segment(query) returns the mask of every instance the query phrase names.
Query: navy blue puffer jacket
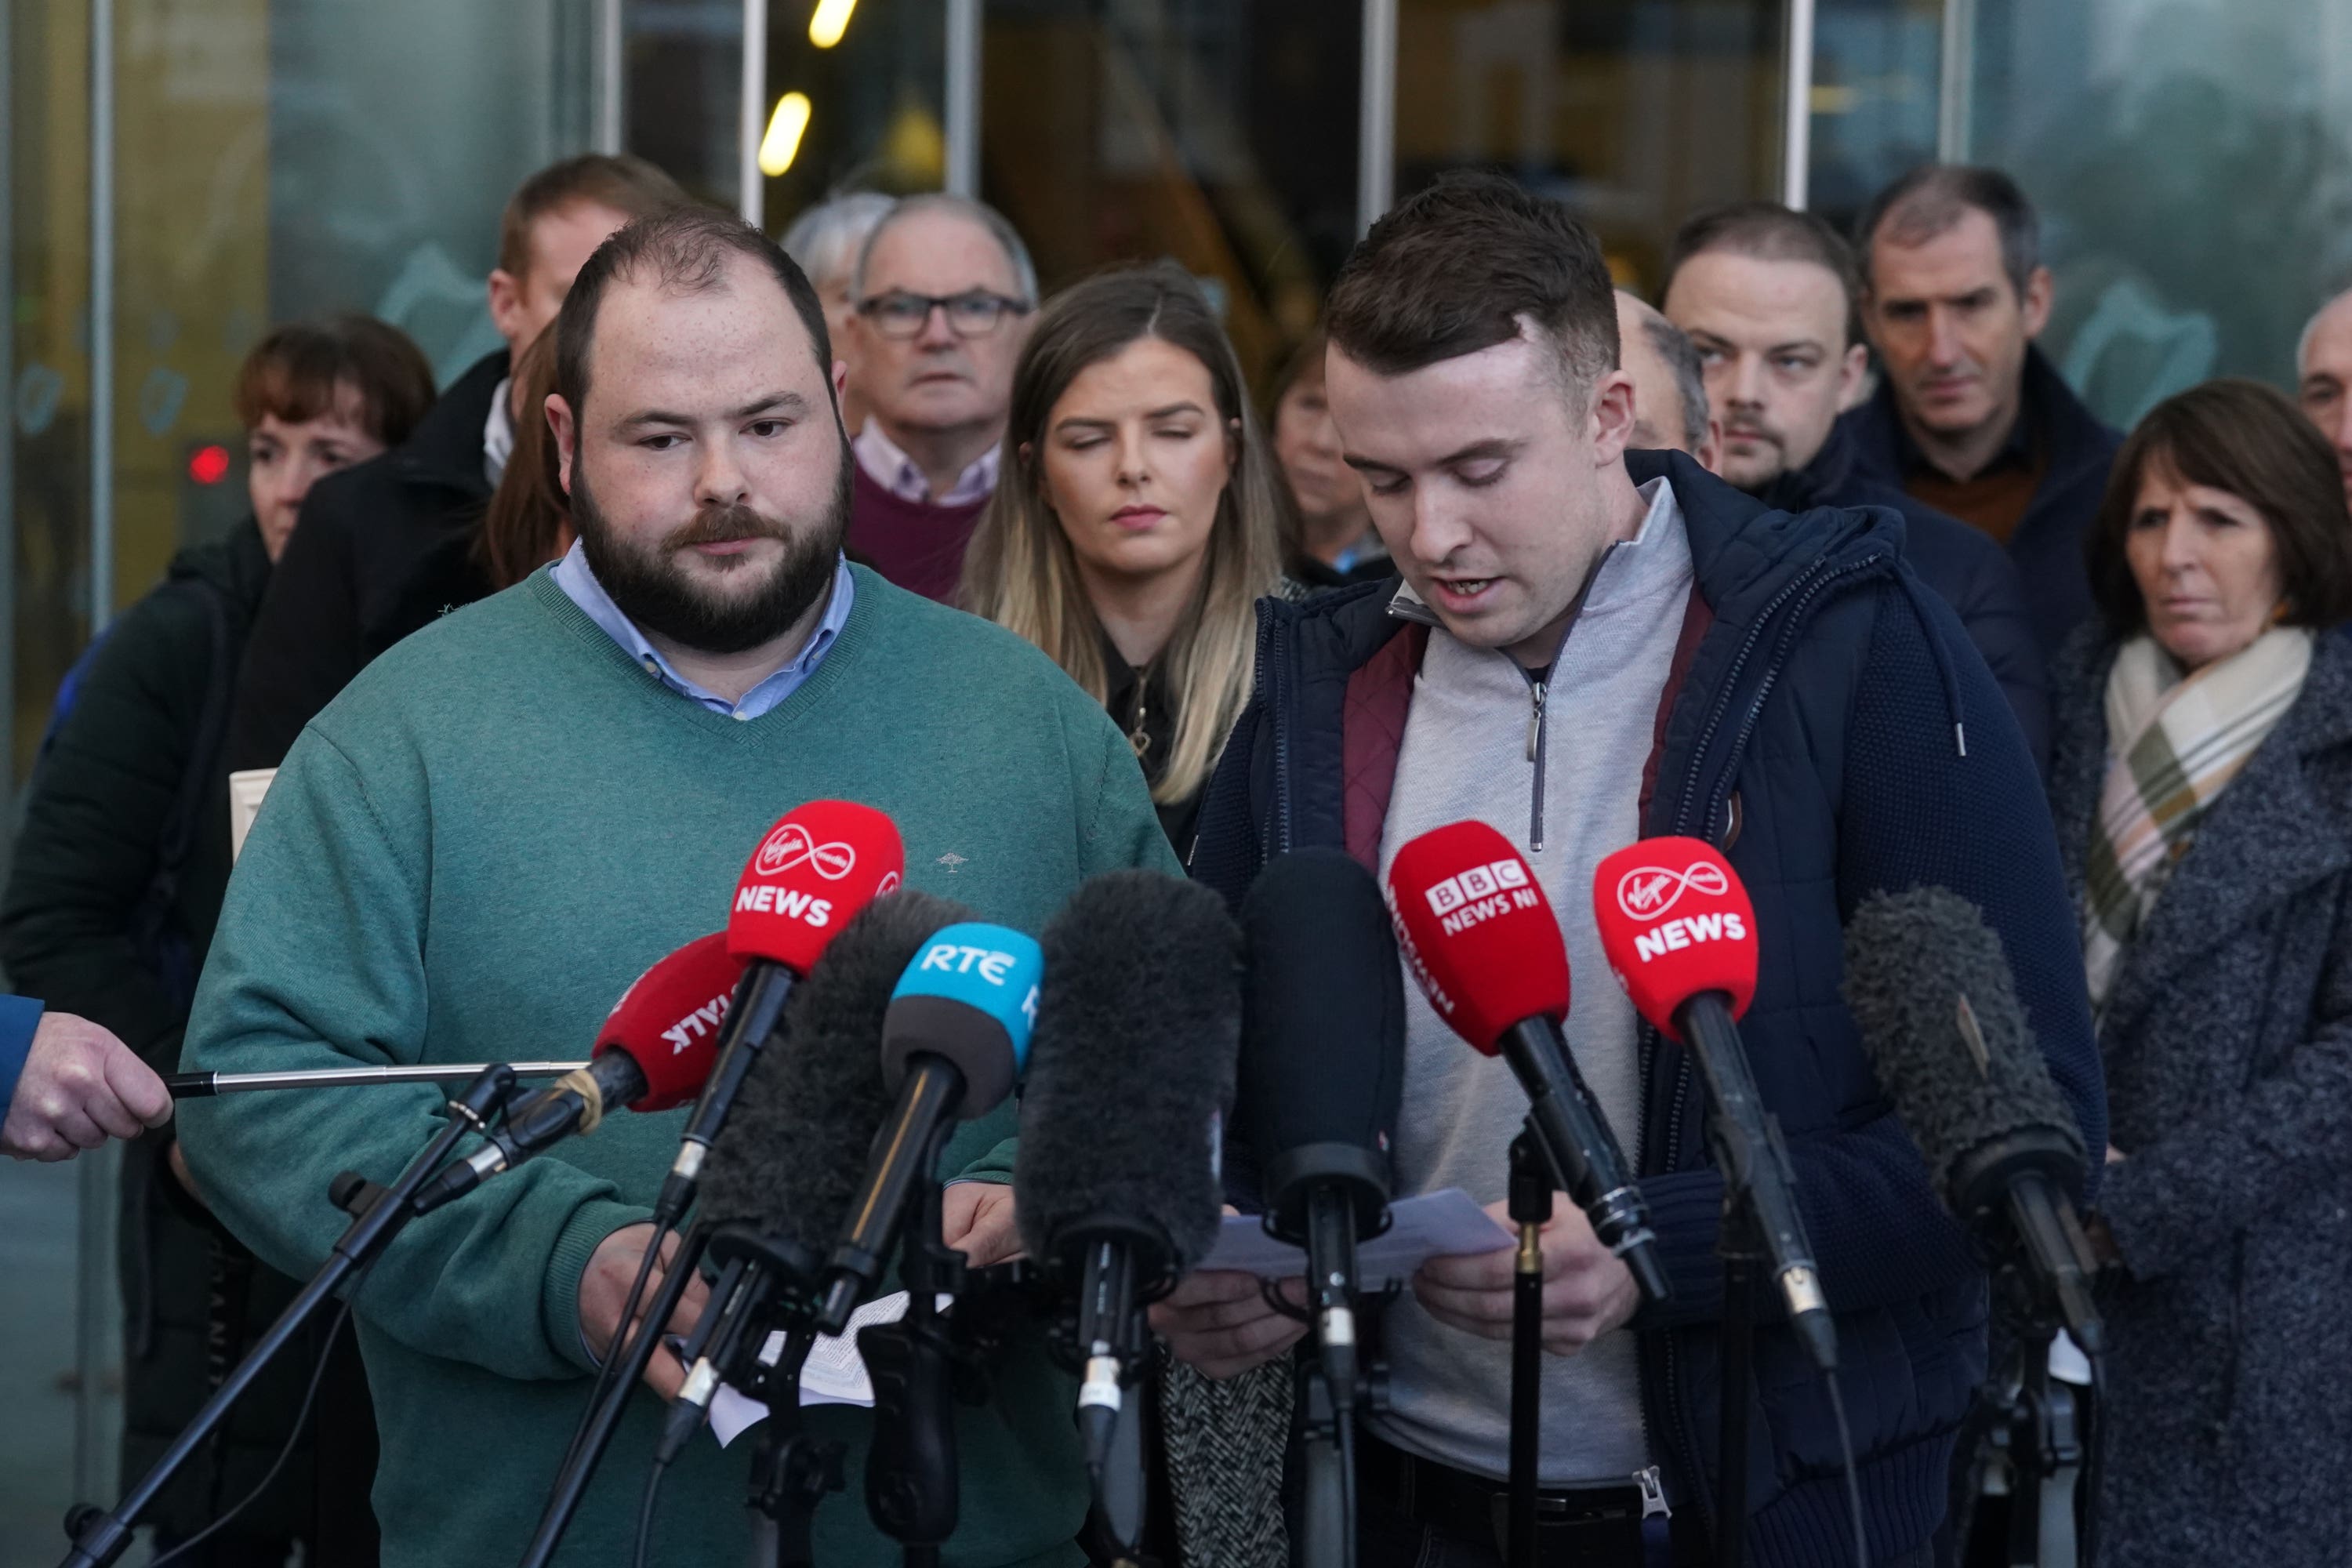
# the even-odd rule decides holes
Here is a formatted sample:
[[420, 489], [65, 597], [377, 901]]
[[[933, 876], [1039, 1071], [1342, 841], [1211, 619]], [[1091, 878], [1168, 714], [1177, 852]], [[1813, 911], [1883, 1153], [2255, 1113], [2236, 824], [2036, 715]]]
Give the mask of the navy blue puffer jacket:
[[[1841, 994], [1843, 922], [1873, 892], [1942, 885], [1976, 902], [2002, 940], [2028, 1016], [2090, 1149], [2105, 1147], [2104, 1099], [2071, 910], [2036, 769], [2000, 689], [1952, 614], [1900, 563], [1901, 520], [1883, 510], [1773, 511], [1673, 453], [1628, 456], [1635, 483], [1666, 475], [1681, 504], [1708, 624], [1664, 718], [1644, 834], [1693, 833], [1722, 846], [1755, 900], [1761, 949], [1759, 986], [1742, 1029], [1761, 1096], [1787, 1134], [1807, 1226], [1840, 1326], [1843, 1392], [1853, 1426], [1873, 1557], [1924, 1543], [1942, 1519], [1953, 1436], [1985, 1369], [1986, 1285], [1960, 1231], [1934, 1196], [1923, 1161], [1878, 1089]], [[1308, 845], [1361, 847], [1368, 773], [1363, 763], [1402, 734], [1363, 699], [1362, 676], [1404, 628], [1386, 613], [1391, 586], [1339, 591], [1301, 605], [1262, 603], [1256, 689], [1210, 786], [1192, 873], [1235, 901], [1271, 854]], [[1645, 1426], [1675, 1505], [1712, 1514], [1720, 1390], [1717, 1340], [1723, 1300], [1716, 1248], [1723, 1189], [1703, 1138], [1704, 1091], [1680, 1047], [1642, 1031], [1643, 1118], [1636, 1157], [1675, 1287], [1672, 1308], [1638, 1318]], [[1759, 1330], [1748, 1550], [1760, 1566], [1801, 1568], [1851, 1558], [1839, 1445], [1827, 1395], [1783, 1323]]]

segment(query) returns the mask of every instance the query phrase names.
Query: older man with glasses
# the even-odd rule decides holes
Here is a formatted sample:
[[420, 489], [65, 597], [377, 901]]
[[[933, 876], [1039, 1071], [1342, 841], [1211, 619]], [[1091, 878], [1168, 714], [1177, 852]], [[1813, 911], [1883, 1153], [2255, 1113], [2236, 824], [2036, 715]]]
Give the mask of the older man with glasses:
[[892, 208], [867, 237], [853, 277], [852, 388], [868, 413], [852, 445], [856, 458], [849, 552], [898, 585], [944, 602], [955, 593], [966, 543], [997, 482], [1013, 370], [1038, 299], [1034, 268], [1018, 235], [1001, 215], [976, 201], [936, 194], [908, 198]]

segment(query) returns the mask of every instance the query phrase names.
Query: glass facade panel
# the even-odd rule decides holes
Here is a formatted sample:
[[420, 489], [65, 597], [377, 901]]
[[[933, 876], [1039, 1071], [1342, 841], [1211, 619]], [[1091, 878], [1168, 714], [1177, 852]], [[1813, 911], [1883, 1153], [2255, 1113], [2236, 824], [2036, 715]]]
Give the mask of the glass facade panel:
[[[5, 0], [8, 441], [0, 485], [12, 542], [6, 554], [6, 818], [27, 775], [60, 679], [86, 643], [96, 609], [120, 610], [150, 590], [181, 545], [214, 537], [247, 514], [244, 440], [229, 400], [236, 365], [272, 322], [333, 310], [372, 310], [415, 337], [445, 381], [496, 344], [483, 296], [507, 193], [528, 171], [591, 142], [598, 0], [404, 0], [397, 6], [355, 6], [335, 0]], [[84, 1157], [71, 1166], [0, 1174], [0, 1316], [17, 1352], [0, 1360], [0, 1395], [16, 1414], [0, 1454], [0, 1562], [47, 1561], [57, 1554], [63, 1510], [77, 1498], [112, 1500], [121, 1363], [112, 1265], [113, 1159]], [[93, 487], [92, 177], [94, 92], [111, 139], [112, 306], [95, 342], [110, 342], [110, 482]], [[93, 581], [91, 544], [110, 508], [110, 542]], [[93, 36], [111, 37], [110, 72], [93, 69]]]
[[1767, 0], [1608, 0], [1559, 5], [1543, 0], [1401, 0], [1396, 128], [1396, 190], [1400, 196], [1421, 188], [1447, 168], [1492, 168], [1570, 204], [1596, 228], [1620, 282], [1654, 292], [1668, 239], [1682, 218], [1703, 205], [1780, 193], [1782, 7]]
[[1298, 0], [1276, 5], [1238, 0], [1003, 0], [986, 6], [982, 76], [982, 193], [1024, 234], [1048, 290], [1110, 262], [1172, 257], [1210, 285], [1249, 375], [1268, 380], [1316, 320], [1324, 289], [1354, 238], [1361, 6], [1353, 0]]
[[2101, 416], [2126, 426], [2163, 396], [2215, 374], [2243, 374], [2291, 387], [2298, 333], [2306, 319], [2352, 268], [2352, 4], [2343, 0], [2242, 0], [2228, 5], [2177, 0], [2081, 0], [2060, 7], [2024, 0], [1974, 0], [1969, 156], [2013, 171], [2042, 211], [2046, 258], [2057, 279], [2056, 303], [2042, 345]]

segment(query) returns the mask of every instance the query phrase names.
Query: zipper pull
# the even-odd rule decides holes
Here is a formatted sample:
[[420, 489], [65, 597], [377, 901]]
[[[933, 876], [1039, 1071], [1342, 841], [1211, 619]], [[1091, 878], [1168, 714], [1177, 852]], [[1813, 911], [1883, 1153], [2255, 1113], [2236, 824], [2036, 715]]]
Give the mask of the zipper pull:
[[1526, 752], [1527, 760], [1533, 763], [1538, 757], [1546, 698], [1546, 683], [1539, 679], [1530, 682], [1531, 710], [1528, 731]]
[[1660, 1470], [1654, 1465], [1635, 1473], [1633, 1478], [1641, 1494], [1643, 1509], [1642, 1517], [1645, 1520], [1652, 1517], [1671, 1517], [1671, 1510], [1664, 1499]]

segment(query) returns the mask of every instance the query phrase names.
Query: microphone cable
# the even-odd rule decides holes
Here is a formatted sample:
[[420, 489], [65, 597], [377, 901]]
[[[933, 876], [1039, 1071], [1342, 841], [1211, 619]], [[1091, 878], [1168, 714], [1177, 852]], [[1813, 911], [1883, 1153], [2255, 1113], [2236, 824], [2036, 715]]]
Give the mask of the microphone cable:
[[352, 1315], [353, 1302], [373, 1260], [355, 1277], [330, 1326], [289, 1434], [267, 1472], [243, 1498], [195, 1533], [152, 1559], [149, 1568], [160, 1568], [184, 1558], [230, 1524], [273, 1486], [286, 1467], [308, 1426], [334, 1346]]
[[612, 1394], [616, 1369], [627, 1360], [625, 1352], [634, 1348], [630, 1331], [645, 1297], [655, 1267], [661, 1258], [665, 1240], [677, 1234], [674, 1222], [656, 1217], [655, 1230], [624, 1303], [616, 1326], [598, 1367], [591, 1390], [566, 1448], [561, 1470], [569, 1467], [577, 1457], [580, 1446], [594, 1425], [597, 1410]]
[[1845, 1485], [1850, 1510], [1856, 1568], [1869, 1568], [1869, 1559], [1856, 1462], [1848, 1420], [1836, 1372], [1832, 1370], [1820, 1373], [1827, 1389], [1839, 1439]]

